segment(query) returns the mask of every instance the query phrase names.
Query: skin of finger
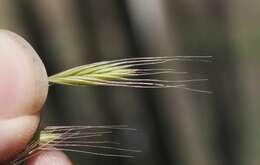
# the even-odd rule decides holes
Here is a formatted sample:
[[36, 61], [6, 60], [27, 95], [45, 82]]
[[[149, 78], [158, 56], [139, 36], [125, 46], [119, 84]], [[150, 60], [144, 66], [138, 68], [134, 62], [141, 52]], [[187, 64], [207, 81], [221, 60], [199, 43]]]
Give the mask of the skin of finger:
[[0, 30], [0, 75], [1, 79], [0, 84], [0, 107], [5, 107], [0, 109], [0, 118], [10, 118], [18, 116], [37, 113], [42, 106], [44, 102], [48, 92], [48, 79], [46, 71], [44, 66], [41, 60], [38, 55], [30, 45], [30, 44], [21, 37], [13, 33], [8, 31]]
[[72, 163], [65, 154], [59, 151], [44, 151], [37, 155], [36, 155], [29, 160], [28, 163], [30, 165], [72, 165]]
[[0, 123], [0, 130], [1, 134], [0, 139], [1, 143], [0, 144], [0, 164], [10, 159], [19, 152], [23, 150], [30, 140], [31, 140], [32, 136], [37, 128], [37, 126], [39, 122], [39, 117], [36, 115], [26, 115], [28, 116], [23, 116], [6, 120], [1, 120]]
[[19, 151], [23, 150], [32, 137], [38, 126], [39, 120], [39, 114], [47, 96], [48, 90], [48, 79], [46, 71], [42, 62], [37, 54], [29, 44], [21, 37], [11, 32], [3, 30], [0, 30], [0, 105], [0, 134], [1, 132], [0, 141], [0, 163], [8, 159]]

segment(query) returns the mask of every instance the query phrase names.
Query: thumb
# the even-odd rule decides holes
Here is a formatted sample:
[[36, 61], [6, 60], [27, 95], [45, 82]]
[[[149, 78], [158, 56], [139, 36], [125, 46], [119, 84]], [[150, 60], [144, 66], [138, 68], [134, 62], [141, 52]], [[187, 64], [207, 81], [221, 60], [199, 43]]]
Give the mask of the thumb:
[[17, 35], [11, 32], [0, 30], [0, 135], [0, 163], [6, 160], [23, 149], [32, 137], [37, 128], [39, 121], [39, 112], [46, 98], [48, 91], [48, 78], [44, 66], [36, 52], [32, 48], [26, 41]]

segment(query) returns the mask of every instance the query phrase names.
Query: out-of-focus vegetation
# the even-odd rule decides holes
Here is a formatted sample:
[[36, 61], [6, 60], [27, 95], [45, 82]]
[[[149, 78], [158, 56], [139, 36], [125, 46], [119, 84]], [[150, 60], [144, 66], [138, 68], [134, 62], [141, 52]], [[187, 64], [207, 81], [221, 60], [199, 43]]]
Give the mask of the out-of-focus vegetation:
[[[97, 61], [129, 57], [197, 55], [214, 56], [214, 62], [206, 64], [194, 62], [181, 62], [168, 64], [165, 68], [174, 67], [192, 73], [188, 76], [192, 78], [201, 77], [210, 79], [207, 83], [197, 84], [201, 88], [207, 88], [215, 93], [208, 95], [175, 89], [146, 90], [105, 87], [98, 87], [80, 88], [51, 86], [48, 99], [44, 109], [43, 125], [85, 125], [126, 124], [139, 130], [134, 133], [122, 133], [110, 138], [121, 142], [130, 148], [140, 148], [143, 152], [133, 159], [95, 157], [82, 154], [69, 153], [75, 164], [100, 164], [185, 165], [260, 165], [260, 104], [258, 100], [260, 96], [259, 88], [260, 50], [260, 3], [256, 0], [245, 1], [241, 0], [199, 0], [195, 1], [189, 0], [0, 0], [0, 28], [11, 30], [25, 37], [34, 47], [41, 57], [50, 75], [57, 72], [76, 66]], [[175, 75], [164, 78], [175, 79]]]

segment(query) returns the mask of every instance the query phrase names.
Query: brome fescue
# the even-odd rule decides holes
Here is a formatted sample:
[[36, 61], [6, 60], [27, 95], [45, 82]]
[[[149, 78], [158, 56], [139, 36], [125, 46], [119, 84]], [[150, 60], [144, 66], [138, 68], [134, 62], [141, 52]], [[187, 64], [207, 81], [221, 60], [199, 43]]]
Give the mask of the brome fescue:
[[[98, 156], [117, 157], [130, 158], [134, 157], [134, 154], [140, 152], [139, 150], [128, 149], [120, 147], [120, 143], [112, 141], [104, 140], [105, 136], [113, 133], [116, 131], [133, 131], [134, 129], [122, 125], [117, 125], [113, 126], [51, 126], [47, 127], [38, 133], [32, 141], [27, 145], [26, 149], [17, 156], [10, 164], [13, 165], [17, 165], [38, 154], [44, 151], [53, 150], [72, 152], [94, 155]], [[94, 152], [93, 149], [98, 149], [103, 152]], [[102, 140], [98, 139], [102, 138]], [[88, 149], [92, 149], [91, 151]]]
[[144, 88], [179, 88], [187, 90], [195, 91], [199, 92], [210, 93], [209, 91], [198, 90], [189, 88], [187, 87], [187, 83], [197, 82], [203, 81], [207, 81], [207, 79], [199, 79], [177, 80], [165, 80], [150, 78], [149, 77], [154, 75], [169, 74], [185, 74], [188, 72], [181, 72], [176, 69], [158, 69], [146, 68], [152, 65], [165, 63], [172, 61], [194, 61], [209, 62], [211, 57], [209, 56], [175, 56], [171, 57], [154, 57], [132, 58], [116, 60], [108, 61], [104, 61], [86, 65], [76, 67], [54, 75], [49, 77], [49, 83], [52, 84], [68, 85], [73, 86], [89, 86], [93, 85], [98, 86], [112, 86], [121, 87]]

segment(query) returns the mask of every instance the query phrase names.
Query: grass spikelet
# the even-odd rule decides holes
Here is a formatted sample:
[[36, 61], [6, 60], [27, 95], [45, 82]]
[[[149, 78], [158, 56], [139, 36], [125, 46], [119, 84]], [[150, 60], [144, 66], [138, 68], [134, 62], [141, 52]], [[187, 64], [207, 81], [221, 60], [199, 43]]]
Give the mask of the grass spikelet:
[[207, 81], [207, 79], [174, 80], [174, 81], [149, 78], [149, 76], [165, 74], [186, 74], [186, 72], [180, 72], [175, 69], [158, 69], [144, 68], [153, 65], [160, 64], [172, 61], [191, 61], [206, 62], [210, 62], [211, 56], [175, 56], [171, 57], [153, 57], [131, 58], [117, 60], [107, 61], [98, 62], [81, 66], [76, 67], [62, 72], [49, 77], [50, 84], [55, 84], [75, 86], [89, 86], [93, 85], [106, 86], [129, 87], [136, 88], [179, 88], [192, 91], [201, 92], [206, 92], [208, 91], [196, 90], [191, 89], [186, 86], [187, 83], [196, 82]]
[[104, 140], [106, 134], [107, 135], [112, 134], [116, 131], [131, 131], [136, 130], [123, 125], [112, 125], [110, 126], [53, 126], [47, 127], [43, 130], [39, 132], [31, 142], [27, 145], [26, 149], [15, 158], [10, 164], [12, 165], [16, 165], [20, 164], [24, 162], [28, 159], [44, 151], [52, 150], [56, 150], [68, 152], [73, 152], [86, 154], [100, 156], [113, 157], [117, 157], [130, 158], [134, 157], [134, 153], [141, 152], [138, 150], [134, 150], [120, 147], [120, 143], [113, 141]]

